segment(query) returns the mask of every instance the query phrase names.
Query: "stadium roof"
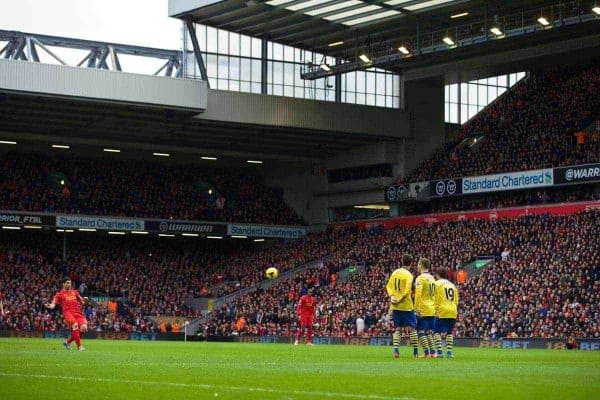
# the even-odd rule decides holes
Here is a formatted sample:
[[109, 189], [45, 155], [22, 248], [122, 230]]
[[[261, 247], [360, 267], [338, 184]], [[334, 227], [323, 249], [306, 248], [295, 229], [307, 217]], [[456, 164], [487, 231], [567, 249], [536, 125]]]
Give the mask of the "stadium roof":
[[[400, 39], [416, 35], [417, 31], [428, 32], [468, 23], [497, 14], [505, 14], [557, 4], [557, 0], [523, 0], [501, 1], [469, 0], [251, 0], [204, 0], [200, 1], [180, 0], [170, 0], [170, 10], [172, 16], [255, 37], [265, 38], [275, 42], [320, 52], [327, 55], [343, 57], [347, 51], [371, 41]], [[190, 8], [192, 3], [197, 3], [197, 8], [184, 9], [185, 4]]]

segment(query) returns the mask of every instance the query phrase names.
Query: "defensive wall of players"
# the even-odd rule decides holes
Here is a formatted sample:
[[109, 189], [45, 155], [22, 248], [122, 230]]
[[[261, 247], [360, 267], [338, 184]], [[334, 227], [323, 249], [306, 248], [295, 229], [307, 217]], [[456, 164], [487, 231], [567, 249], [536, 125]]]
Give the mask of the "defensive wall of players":
[[[187, 340], [192, 341], [229, 342], [270, 344], [268, 343], [292, 344], [295, 338], [291, 336], [256, 336], [252, 335], [232, 336], [209, 336], [205, 338], [197, 336], [187, 336], [183, 333], [131, 332], [86, 332], [82, 338], [87, 339], [126, 340], [156, 341], [154, 340], [180, 341]], [[506, 338], [492, 339], [470, 338], [454, 338], [454, 346], [461, 347], [484, 348], [523, 349], [567, 349], [567, 340], [554, 338]], [[346, 345], [369, 346], [392, 346], [392, 337], [383, 336], [381, 337], [313, 337], [313, 345]], [[51, 332], [33, 331], [0, 331], [0, 337], [59, 339], [68, 338], [70, 333], [66, 331]], [[578, 349], [600, 351], [600, 338], [577, 338]], [[408, 346], [408, 338], [403, 338], [403, 345]]]

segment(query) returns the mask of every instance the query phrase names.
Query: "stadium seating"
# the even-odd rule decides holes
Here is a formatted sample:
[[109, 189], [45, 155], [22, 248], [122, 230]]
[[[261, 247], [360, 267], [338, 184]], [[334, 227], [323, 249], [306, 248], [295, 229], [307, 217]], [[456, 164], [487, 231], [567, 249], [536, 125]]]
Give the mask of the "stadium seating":
[[[264, 292], [260, 291], [244, 296], [216, 311], [206, 327], [207, 333], [220, 335], [241, 334], [293, 334], [296, 324], [295, 307], [299, 293], [307, 286], [317, 286], [318, 309], [317, 320], [317, 335], [354, 336], [356, 318], [364, 318], [367, 328], [365, 335], [377, 336], [391, 333], [387, 296], [384, 289], [388, 275], [396, 266], [401, 255], [407, 252], [419, 257], [428, 256], [436, 267], [455, 268], [472, 260], [476, 255], [493, 255], [497, 262], [459, 288], [461, 294], [460, 317], [456, 331], [457, 336], [496, 337], [508, 335], [550, 337], [585, 336], [600, 337], [598, 308], [600, 276], [600, 231], [598, 210], [580, 214], [562, 217], [539, 216], [493, 221], [464, 221], [388, 230], [375, 229], [368, 233], [345, 232], [356, 243], [344, 258], [333, 258], [324, 269], [309, 270], [298, 276], [283, 281]], [[365, 269], [333, 285], [329, 277], [331, 273], [353, 264], [367, 263]], [[245, 318], [244, 330], [238, 333], [235, 322], [241, 318]], [[501, 262], [500, 255], [504, 249], [510, 250], [508, 259]]]
[[80, 214], [162, 218], [171, 219], [220, 221], [290, 225], [303, 223], [294, 211], [285, 204], [281, 190], [268, 187], [258, 175], [246, 170], [202, 168], [196, 165], [185, 165], [104, 158], [98, 159], [10, 153], [0, 155], [0, 209], [11, 210], [57, 212]]
[[[600, 67], [595, 65], [590, 67], [539, 72], [534, 72], [488, 108], [461, 127], [456, 139], [440, 148], [402, 181], [415, 182], [440, 178], [471, 176], [593, 162], [597, 162], [600, 151], [600, 140], [597, 133], [587, 138], [583, 144], [578, 144], [574, 135], [600, 117], [600, 98], [597, 94], [600, 89]], [[474, 147], [458, 145], [469, 135], [484, 135], [484, 139]]]
[[[68, 262], [61, 262], [61, 237], [53, 233], [3, 233], [0, 248], [0, 283], [9, 313], [0, 324], [0, 329], [53, 330], [61, 327], [59, 313], [46, 311], [42, 306], [60, 286], [60, 279], [67, 274], [79, 285], [86, 283], [85, 293], [103, 293], [120, 300], [117, 314], [100, 309], [87, 310], [91, 330], [144, 330], [157, 329], [143, 316], [156, 314], [192, 318], [199, 314], [184, 305], [187, 296], [198, 296], [214, 283], [237, 278], [239, 283], [222, 290], [226, 293], [259, 282], [266, 266], [277, 265], [284, 270], [313, 259], [328, 256], [323, 268], [308, 269], [288, 279], [282, 279], [270, 289], [241, 296], [213, 314], [206, 328], [209, 334], [291, 334], [295, 327], [295, 305], [302, 290], [308, 286], [317, 287], [319, 335], [355, 335], [355, 319], [361, 316], [367, 323], [366, 335], [386, 334], [391, 331], [384, 288], [389, 272], [396, 267], [400, 255], [406, 252], [432, 259], [433, 265], [454, 268], [473, 260], [478, 255], [494, 255], [498, 261], [461, 287], [460, 321], [457, 325], [457, 336], [504, 336], [511, 332], [521, 336], [600, 336], [597, 310], [600, 275], [599, 211], [590, 211], [582, 214], [562, 217], [539, 216], [493, 221], [463, 221], [404, 228], [363, 230], [350, 227], [312, 235], [303, 240], [281, 243], [265, 249], [253, 249], [243, 241], [193, 241], [131, 237], [128, 241], [82, 233], [69, 236]], [[339, 279], [339, 271], [353, 265], [365, 265], [346, 279]], [[241, 317], [245, 320], [243, 332], [236, 332], [236, 324]], [[509, 248], [510, 254], [506, 261], [500, 261], [500, 252]]]

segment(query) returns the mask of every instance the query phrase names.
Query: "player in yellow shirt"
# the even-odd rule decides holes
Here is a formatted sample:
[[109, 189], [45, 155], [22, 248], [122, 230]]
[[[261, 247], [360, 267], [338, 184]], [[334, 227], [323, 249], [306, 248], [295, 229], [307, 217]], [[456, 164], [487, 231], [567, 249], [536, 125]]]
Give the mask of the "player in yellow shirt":
[[420, 345], [424, 351], [424, 357], [437, 357], [434, 349], [433, 334], [432, 336], [435, 316], [435, 280], [433, 276], [429, 271], [431, 266], [431, 261], [425, 257], [419, 260], [417, 268], [420, 274], [415, 281], [415, 308], [417, 319], [417, 326], [418, 340]]
[[443, 356], [441, 341], [442, 343], [442, 335], [445, 335], [447, 357], [452, 359], [453, 336], [452, 334], [458, 313], [459, 294], [455, 285], [447, 279], [449, 271], [445, 268], [441, 268], [436, 271], [435, 294], [435, 307], [437, 319], [434, 324], [434, 335], [438, 358]]
[[413, 353], [414, 357], [418, 357], [418, 342], [416, 330], [416, 318], [411, 294], [412, 292], [413, 276], [410, 270], [413, 260], [412, 256], [405, 254], [402, 258], [402, 267], [393, 271], [389, 279], [386, 287], [390, 300], [395, 330], [393, 336], [394, 358], [399, 358], [399, 348], [402, 327], [408, 327], [410, 330], [410, 342], [413, 347]]

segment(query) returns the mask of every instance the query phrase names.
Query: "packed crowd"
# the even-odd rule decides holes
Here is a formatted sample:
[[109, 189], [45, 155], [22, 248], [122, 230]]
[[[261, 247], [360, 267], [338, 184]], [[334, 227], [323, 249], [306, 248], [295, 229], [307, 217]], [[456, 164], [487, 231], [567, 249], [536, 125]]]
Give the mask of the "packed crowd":
[[[267, 290], [244, 295], [214, 313], [206, 327], [207, 333], [220, 335], [243, 334], [267, 334], [290, 335], [295, 332], [297, 320], [295, 310], [299, 295], [308, 287], [315, 287], [318, 303], [316, 335], [351, 336], [356, 334], [356, 321], [359, 317], [365, 321], [365, 335], [376, 336], [390, 333], [392, 329], [385, 287], [389, 273], [396, 268], [401, 255], [407, 252], [419, 257], [430, 257], [433, 266], [455, 269], [471, 261], [478, 255], [493, 255], [496, 262], [460, 286], [461, 300], [456, 336], [492, 337], [513, 336], [560, 337], [575, 336], [600, 337], [600, 227], [598, 210], [580, 214], [560, 217], [540, 216], [492, 221], [462, 221], [407, 228], [399, 227], [389, 230], [375, 228], [369, 231], [346, 231], [346, 236], [353, 238], [354, 245], [343, 258], [330, 259], [323, 268], [306, 270], [301, 274], [278, 283]], [[336, 272], [352, 265], [362, 266], [345, 278], [337, 277]]]
[[195, 165], [181, 165], [106, 158], [96, 159], [28, 154], [7, 153], [0, 155], [0, 209], [30, 211], [59, 212], [81, 214], [192, 220], [199, 220], [275, 224], [302, 224], [301, 220], [291, 208], [286, 205], [281, 189], [268, 187], [258, 174], [247, 171], [202, 168]]
[[[554, 166], [573, 165], [599, 161], [600, 147], [600, 135], [598, 131], [576, 135], [600, 117], [600, 66], [596, 65], [590, 67], [567, 69], [533, 73], [514, 87], [505, 95], [462, 127], [456, 139], [446, 144], [425, 161], [403, 181], [414, 182], [443, 178], [483, 175], [494, 173], [527, 170]], [[475, 146], [460, 145], [467, 137], [484, 137]]]
[[[344, 251], [354, 244], [337, 231], [328, 231], [293, 241], [274, 242], [264, 247], [253, 242], [233, 240], [200, 241], [183, 238], [170, 240], [154, 237], [130, 237], [126, 239], [82, 233], [68, 235], [67, 258], [63, 262], [62, 237], [55, 233], [41, 232], [21, 232], [0, 234], [0, 290], [4, 296], [9, 312], [5, 325], [12, 328], [27, 329], [38, 329], [43, 326], [56, 327], [56, 320], [41, 306], [61, 287], [60, 280], [69, 275], [78, 289], [83, 284], [86, 291], [122, 299], [121, 316], [104, 313], [93, 314], [91, 329], [106, 327], [105, 320], [113, 330], [116, 321], [118, 328], [129, 325], [135, 328], [134, 321], [142, 315], [165, 315], [195, 318], [200, 314], [186, 304], [189, 298], [222, 296], [260, 282], [267, 267], [275, 265], [283, 272], [313, 260], [328, 256], [343, 257]], [[143, 320], [141, 324], [150, 330], [150, 324]]]
[[444, 197], [433, 199], [429, 202], [419, 202], [406, 204], [406, 214], [411, 215], [472, 210], [493, 209], [522, 206], [527, 205], [538, 205], [580, 201], [600, 200], [600, 187], [594, 184], [588, 185], [566, 186], [561, 187], [532, 190], [502, 192], [480, 195], [473, 195], [457, 197]]

